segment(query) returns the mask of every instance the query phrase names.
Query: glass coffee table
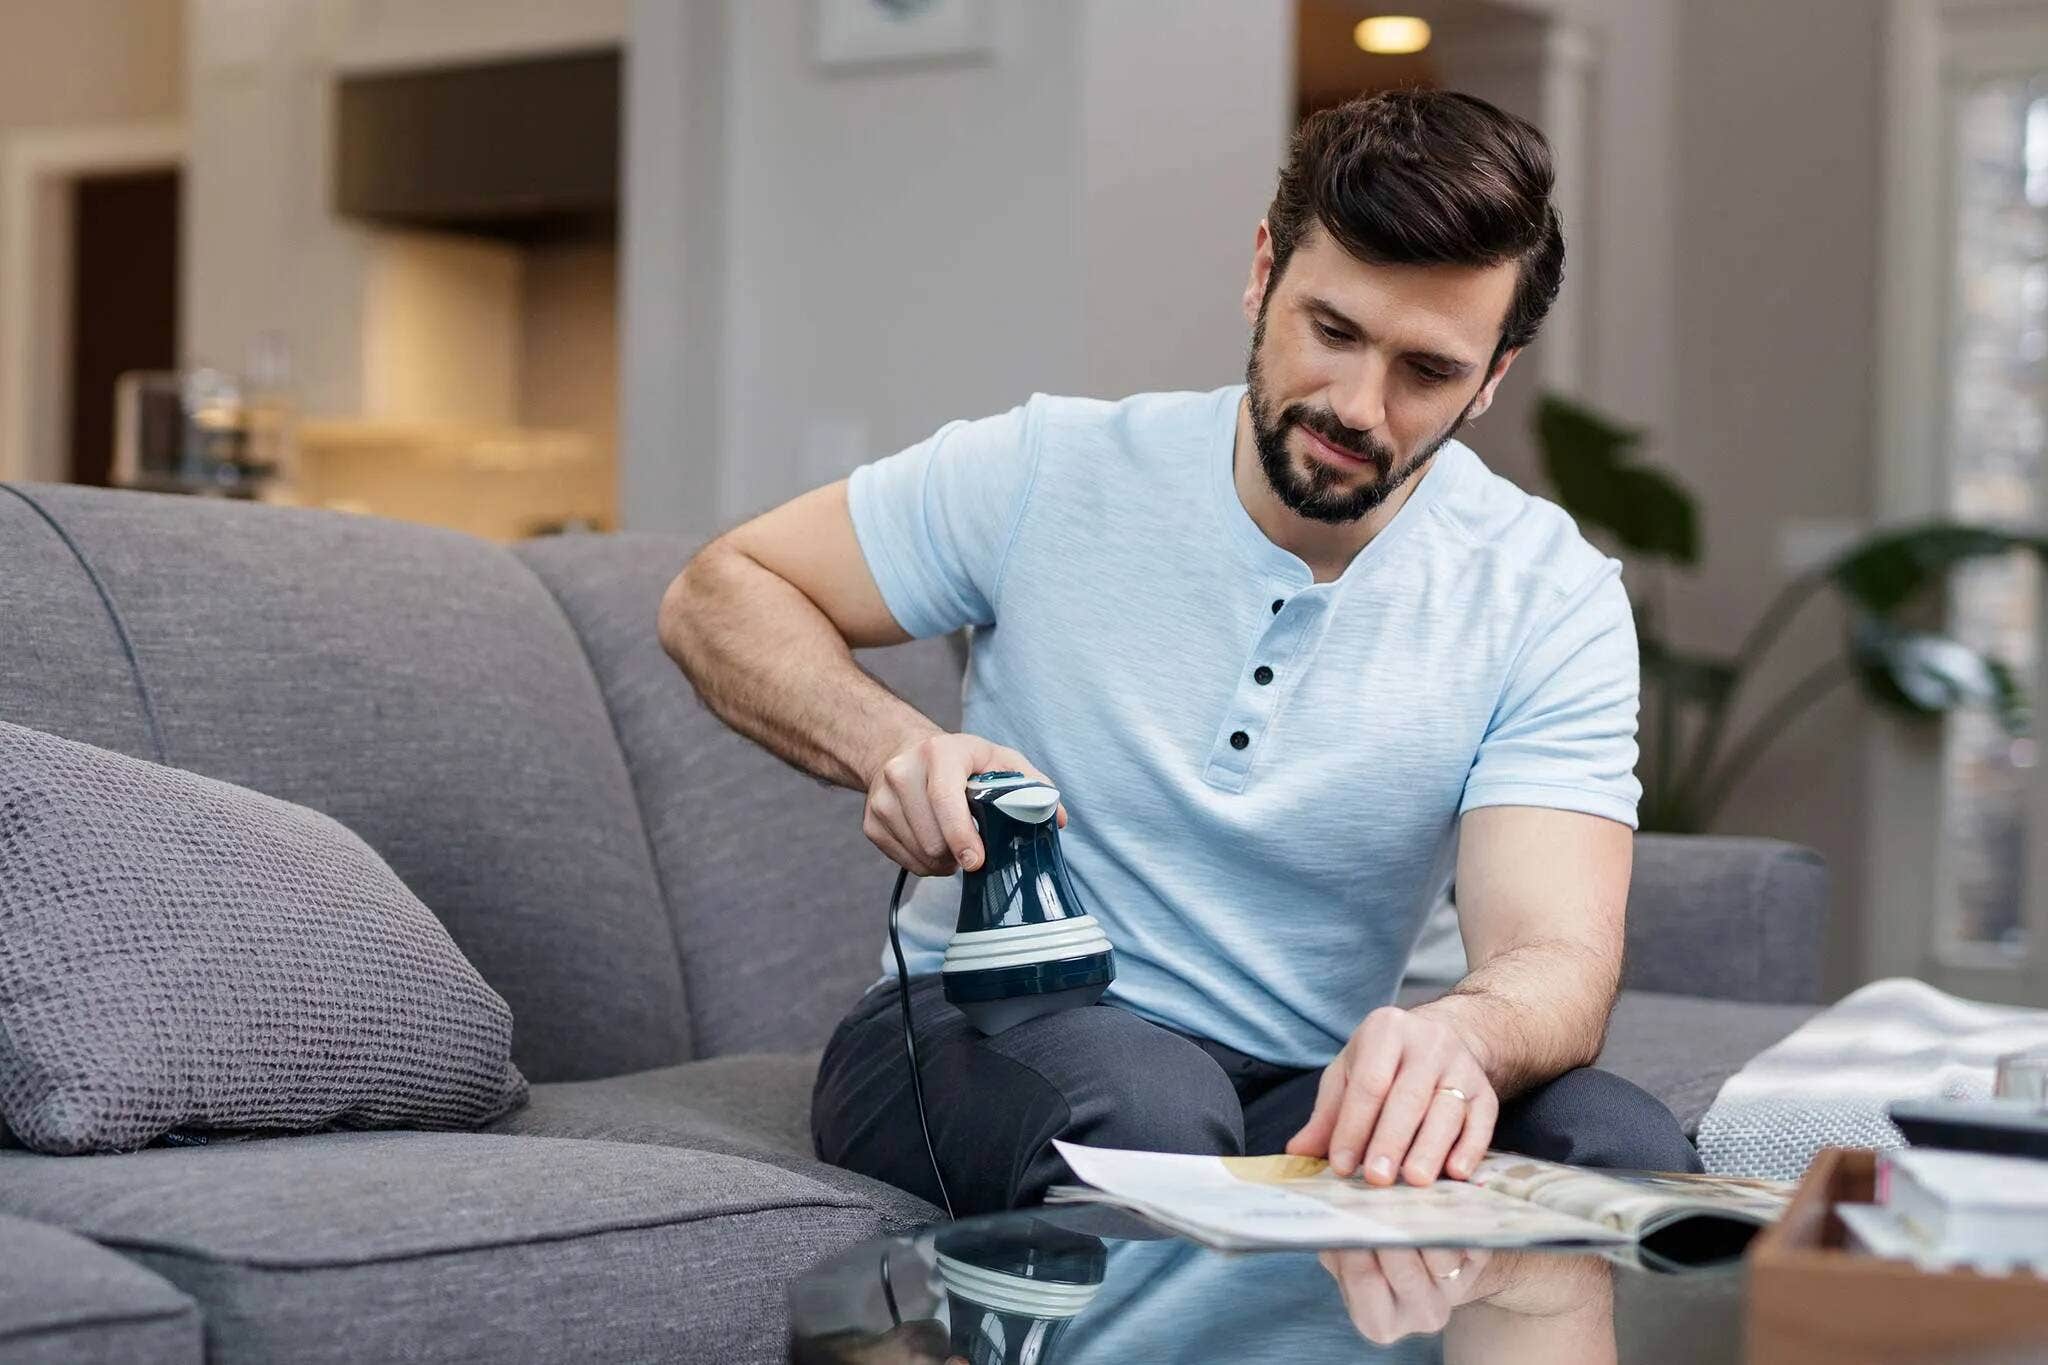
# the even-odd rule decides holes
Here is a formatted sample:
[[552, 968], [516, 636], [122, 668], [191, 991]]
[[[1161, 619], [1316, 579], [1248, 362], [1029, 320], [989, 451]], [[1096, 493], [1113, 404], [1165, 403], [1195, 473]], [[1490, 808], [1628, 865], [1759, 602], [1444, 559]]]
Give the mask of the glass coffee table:
[[863, 1244], [814, 1266], [791, 1288], [791, 1360], [797, 1365], [912, 1365], [1106, 1365], [1110, 1362], [1319, 1362], [1402, 1361], [1657, 1362], [1661, 1365], [1716, 1364], [1741, 1360], [1742, 1276], [1739, 1263], [1674, 1274], [1587, 1254], [1455, 1250], [1217, 1253], [1116, 1210], [1069, 1206], [974, 1218]]

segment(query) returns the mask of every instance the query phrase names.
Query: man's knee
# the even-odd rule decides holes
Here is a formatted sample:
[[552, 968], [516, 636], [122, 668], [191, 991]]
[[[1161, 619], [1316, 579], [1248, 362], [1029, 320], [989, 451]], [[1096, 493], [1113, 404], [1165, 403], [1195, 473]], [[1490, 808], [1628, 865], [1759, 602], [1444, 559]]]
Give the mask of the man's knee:
[[1502, 1111], [1494, 1146], [1538, 1158], [1585, 1166], [1656, 1171], [1700, 1171], [1701, 1167], [1696, 1150], [1669, 1109], [1649, 1093], [1613, 1073], [1582, 1066], [1511, 1101]]
[[[1058, 1086], [1069, 1109], [1060, 1137], [1092, 1145], [1136, 1150], [1240, 1155], [1244, 1145], [1242, 1108], [1227, 1076], [1211, 1057], [1187, 1039], [1116, 1007], [1091, 1007], [1020, 1026], [998, 1046], [1026, 1066], [1048, 1067], [1048, 1049], [1061, 1050]], [[1033, 1033], [1040, 1021], [1053, 1028]]]

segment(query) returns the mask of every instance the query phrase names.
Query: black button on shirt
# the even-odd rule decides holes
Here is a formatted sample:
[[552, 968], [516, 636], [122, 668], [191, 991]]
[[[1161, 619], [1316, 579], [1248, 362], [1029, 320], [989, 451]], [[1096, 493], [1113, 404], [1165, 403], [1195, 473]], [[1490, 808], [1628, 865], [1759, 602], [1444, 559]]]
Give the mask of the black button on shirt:
[[1280, 612], [1284, 604], [1284, 599], [1275, 599], [1271, 605], [1271, 609], [1272, 613], [1276, 614]]
[[1233, 748], [1241, 750], [1247, 747], [1249, 743], [1249, 737], [1246, 732], [1240, 730], [1232, 733], [1230, 737], [1230, 742]]
[[1270, 667], [1262, 665], [1255, 670], [1253, 675], [1255, 682], [1261, 685], [1269, 684], [1274, 676]]

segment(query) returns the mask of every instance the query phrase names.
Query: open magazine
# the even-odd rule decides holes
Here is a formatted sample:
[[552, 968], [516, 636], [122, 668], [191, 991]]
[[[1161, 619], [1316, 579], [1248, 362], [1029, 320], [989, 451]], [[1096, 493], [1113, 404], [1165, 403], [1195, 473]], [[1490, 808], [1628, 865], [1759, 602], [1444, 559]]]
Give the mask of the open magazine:
[[1338, 1177], [1321, 1158], [1288, 1156], [1220, 1157], [1135, 1152], [1058, 1142], [1056, 1146], [1085, 1186], [1058, 1185], [1047, 1194], [1049, 1203], [1099, 1203], [1127, 1209], [1162, 1227], [1222, 1250], [1360, 1247], [1615, 1248], [1659, 1269], [1716, 1264], [1738, 1256], [1757, 1230], [1776, 1219], [1792, 1195], [1792, 1183], [1709, 1176], [1596, 1171], [1502, 1153], [1489, 1153], [1468, 1181], [1440, 1180], [1430, 1186], [1369, 1186], [1359, 1177]]

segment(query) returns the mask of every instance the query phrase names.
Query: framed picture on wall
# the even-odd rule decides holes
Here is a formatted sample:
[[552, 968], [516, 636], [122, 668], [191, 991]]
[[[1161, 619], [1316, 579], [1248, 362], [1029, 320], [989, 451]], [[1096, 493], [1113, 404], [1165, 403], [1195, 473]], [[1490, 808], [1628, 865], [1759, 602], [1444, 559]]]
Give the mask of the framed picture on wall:
[[816, 0], [815, 59], [822, 67], [839, 68], [891, 63], [979, 60], [991, 53], [986, 0]]

